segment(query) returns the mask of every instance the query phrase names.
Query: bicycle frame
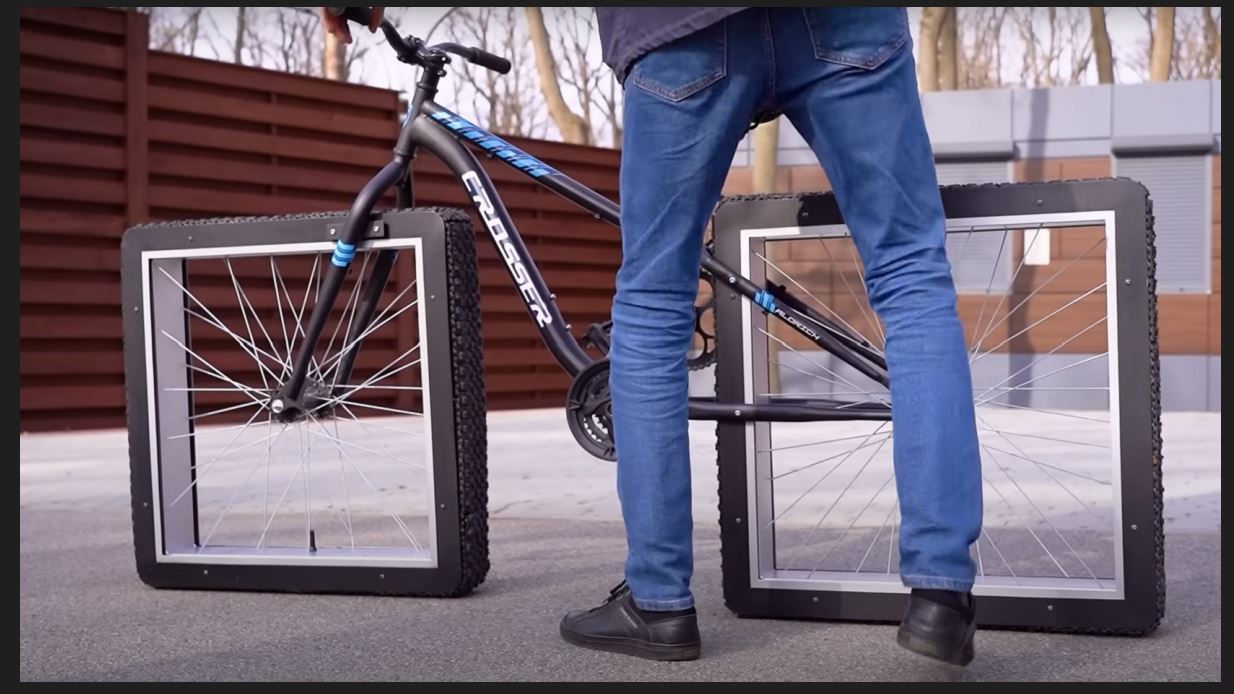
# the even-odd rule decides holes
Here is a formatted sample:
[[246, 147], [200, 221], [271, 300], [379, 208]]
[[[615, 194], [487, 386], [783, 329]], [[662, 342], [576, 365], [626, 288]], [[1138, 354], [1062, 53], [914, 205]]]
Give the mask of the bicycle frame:
[[[493, 182], [466, 143], [532, 178], [535, 182], [614, 226], [620, 226], [620, 210], [617, 204], [499, 138], [433, 102], [443, 69], [424, 69], [389, 163], [364, 187], [352, 206], [350, 218], [336, 247], [291, 375], [275, 397], [276, 413], [304, 408], [301, 399], [314, 349], [378, 198], [397, 184], [400, 207], [413, 205], [411, 164], [419, 150], [426, 150], [444, 162], [466, 189], [544, 343], [567, 374], [575, 377], [594, 361], [570, 333], [550, 291], [521, 238]], [[704, 249], [700, 268], [714, 279], [716, 286], [755, 303], [762, 310], [781, 319], [805, 337], [880, 384], [887, 385], [885, 360], [873, 347], [789, 295], [782, 286], [761, 287], [731, 269]], [[696, 420], [769, 421], [890, 420], [890, 408], [885, 405], [813, 401], [753, 403], [721, 403], [709, 398], [690, 398], [689, 417]], [[381, 252], [345, 345], [354, 345], [338, 367], [345, 383], [393, 262], [393, 251]]]

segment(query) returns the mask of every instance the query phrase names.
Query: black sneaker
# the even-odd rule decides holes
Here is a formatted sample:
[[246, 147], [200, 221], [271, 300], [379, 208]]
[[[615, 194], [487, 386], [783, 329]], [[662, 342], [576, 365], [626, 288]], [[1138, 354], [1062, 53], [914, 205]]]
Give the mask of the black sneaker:
[[668, 612], [656, 612], [642, 611], [635, 606], [628, 586], [623, 582], [610, 591], [609, 597], [597, 608], [569, 612], [560, 624], [560, 633], [567, 642], [590, 649], [620, 653], [654, 660], [671, 661], [699, 659], [701, 647], [695, 608]]
[[898, 644], [911, 651], [940, 661], [963, 666], [968, 664], [974, 658], [975, 618], [975, 600], [970, 593], [913, 590], [909, 598], [908, 605], [897, 635]]

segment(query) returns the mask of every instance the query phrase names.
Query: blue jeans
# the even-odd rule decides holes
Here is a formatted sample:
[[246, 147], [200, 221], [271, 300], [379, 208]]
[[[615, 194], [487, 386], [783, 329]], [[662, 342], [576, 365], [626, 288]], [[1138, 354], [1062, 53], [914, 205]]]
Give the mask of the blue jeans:
[[918, 96], [906, 14], [903, 8], [750, 9], [649, 53], [635, 64], [625, 81], [624, 138], [620, 186], [624, 255], [614, 300], [610, 383], [612, 392], [619, 495], [629, 543], [625, 575], [637, 605], [645, 610], [675, 610], [691, 606], [692, 529], [685, 356], [691, 341], [702, 237], [739, 143], [754, 113], [768, 108], [784, 112], [822, 162], [863, 261], [869, 301], [884, 323], [894, 422], [894, 462], [901, 513], [901, 577], [907, 586], [969, 591], [976, 575], [969, 549], [980, 533], [982, 509], [980, 464], [968, 362], [950, 267], [944, 248], [944, 219], [931, 152]]

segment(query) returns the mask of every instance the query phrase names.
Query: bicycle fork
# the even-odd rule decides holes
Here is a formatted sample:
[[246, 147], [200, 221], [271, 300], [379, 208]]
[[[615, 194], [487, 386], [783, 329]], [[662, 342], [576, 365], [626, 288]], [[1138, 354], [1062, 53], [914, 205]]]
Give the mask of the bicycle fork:
[[[392, 185], [398, 184], [398, 201], [400, 208], [411, 205], [410, 171], [406, 161], [396, 158], [379, 172], [364, 188], [355, 201], [341, 238], [337, 241], [317, 299], [305, 330], [304, 338], [295, 357], [291, 374], [271, 399], [270, 408], [279, 421], [292, 421], [329, 407], [340, 399], [337, 385], [309, 384], [308, 377], [316, 347], [341, 290], [377, 199]], [[397, 250], [388, 249], [379, 252], [366, 287], [355, 308], [352, 320], [335, 367], [334, 384], [348, 384], [360, 347], [373, 319], [381, 295], [397, 257]]]

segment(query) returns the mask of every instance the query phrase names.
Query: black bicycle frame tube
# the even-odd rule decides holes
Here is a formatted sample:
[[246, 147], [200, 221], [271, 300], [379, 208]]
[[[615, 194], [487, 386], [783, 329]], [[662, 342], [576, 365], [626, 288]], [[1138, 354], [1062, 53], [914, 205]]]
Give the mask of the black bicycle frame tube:
[[[436, 76], [423, 75], [395, 148], [395, 159], [367, 184], [355, 201], [342, 241], [353, 253], [377, 199], [392, 186], [398, 184], [400, 207], [411, 203], [409, 162], [420, 147], [439, 157], [464, 185], [544, 341], [558, 362], [573, 378], [593, 361], [571, 334], [543, 278], [522, 241], [495, 187], [474, 154], [459, 141], [464, 139], [608, 223], [620, 226], [620, 209], [615, 203], [434, 103]], [[803, 306], [777, 303], [769, 308], [765, 298], [772, 294], [735, 272], [705, 250], [702, 260], [703, 269], [729, 288], [762, 307], [872, 379], [886, 385], [885, 365], [878, 353]], [[690, 398], [690, 419], [753, 421], [887, 420], [891, 412], [884, 407], [841, 409], [808, 403], [729, 404], [701, 398]], [[346, 276], [346, 267], [334, 262], [327, 273], [291, 375], [278, 395], [298, 404], [315, 345]], [[369, 323], [372, 302], [366, 301], [360, 326]], [[349, 354], [339, 373], [349, 373], [355, 357]], [[371, 280], [388, 273], [380, 259]]]
[[[510, 276], [548, 349], [571, 376], [575, 376], [593, 362], [569, 331], [551, 293], [521, 239], [492, 181], [471, 151], [457, 141], [451, 132], [435, 122], [433, 114], [438, 114], [437, 119], [457, 117], [433, 103], [427, 101], [422, 104], [420, 114], [413, 113], [407, 127], [411, 142], [440, 158], [464, 185], [489, 233]], [[494, 142], [501, 141], [490, 135]]]
[[397, 158], [388, 164], [366, 184], [354, 202], [348, 219], [331, 259], [331, 264], [322, 280], [322, 285], [291, 373], [287, 381], [279, 391], [278, 398], [292, 405], [298, 405], [316, 345], [344, 281], [350, 262], [367, 226], [371, 212], [379, 198], [398, 181], [406, 166], [406, 161]]
[[[424, 100], [409, 126], [406, 140], [439, 156], [464, 183], [500, 251], [512, 278], [519, 287], [534, 286], [539, 297], [552, 296], [525, 248], [492, 183], [470, 151], [458, 142], [463, 139], [535, 180], [539, 184], [573, 202], [595, 216], [614, 225], [620, 225], [620, 209], [615, 203], [433, 102]], [[865, 375], [886, 386], [887, 376], [881, 355], [816, 314], [774, 302], [765, 303], [764, 290], [720, 262], [711, 253], [704, 250], [701, 267], [711, 275], [782, 320]], [[534, 294], [523, 291], [524, 302], [538, 323], [542, 337], [571, 377], [592, 361], [564, 327], [554, 305], [551, 324], [542, 323]], [[773, 404], [733, 408], [702, 399], [690, 399], [691, 416], [700, 419], [733, 418], [748, 419], [751, 408], [780, 413], [776, 419], [793, 416], [818, 418], [819, 408]], [[846, 412], [842, 418], [862, 419], [857, 412]], [[870, 418], [886, 418], [885, 410]]]

